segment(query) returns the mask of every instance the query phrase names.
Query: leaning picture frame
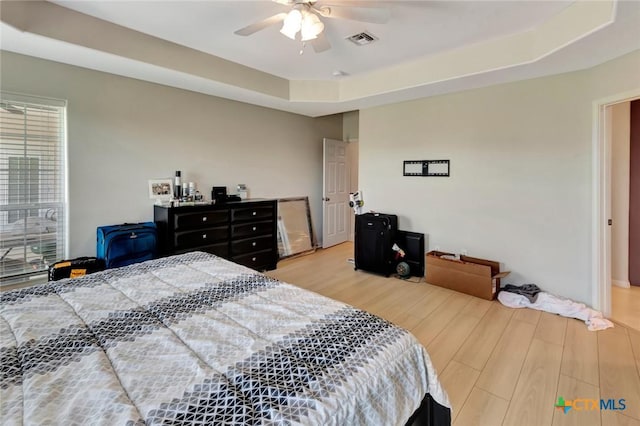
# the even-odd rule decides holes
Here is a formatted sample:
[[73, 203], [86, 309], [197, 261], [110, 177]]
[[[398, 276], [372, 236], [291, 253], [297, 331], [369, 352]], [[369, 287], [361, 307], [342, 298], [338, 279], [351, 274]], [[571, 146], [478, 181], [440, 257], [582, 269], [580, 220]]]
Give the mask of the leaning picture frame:
[[277, 231], [278, 250], [280, 259], [303, 254], [315, 251], [315, 243], [308, 197], [295, 197], [278, 199], [278, 206], [277, 210], [278, 214]]
[[148, 184], [149, 188], [149, 198], [156, 200], [156, 203], [160, 204], [163, 202], [167, 202], [171, 200], [173, 193], [173, 184], [172, 179], [168, 178], [164, 179], [150, 179]]

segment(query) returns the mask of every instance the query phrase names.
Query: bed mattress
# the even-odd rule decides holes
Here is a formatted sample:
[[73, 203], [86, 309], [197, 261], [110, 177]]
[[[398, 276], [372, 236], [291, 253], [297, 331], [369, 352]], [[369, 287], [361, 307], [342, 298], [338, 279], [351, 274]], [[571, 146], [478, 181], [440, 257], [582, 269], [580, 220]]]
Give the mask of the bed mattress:
[[36, 424], [95, 425], [211, 424], [248, 425], [253, 424], [312, 425], [403, 425], [417, 409], [426, 395], [448, 413], [449, 402], [425, 350], [410, 333], [377, 316], [274, 279], [208, 253], [196, 252], [149, 261], [80, 277], [2, 293], [0, 316], [0, 422], [4, 425]]

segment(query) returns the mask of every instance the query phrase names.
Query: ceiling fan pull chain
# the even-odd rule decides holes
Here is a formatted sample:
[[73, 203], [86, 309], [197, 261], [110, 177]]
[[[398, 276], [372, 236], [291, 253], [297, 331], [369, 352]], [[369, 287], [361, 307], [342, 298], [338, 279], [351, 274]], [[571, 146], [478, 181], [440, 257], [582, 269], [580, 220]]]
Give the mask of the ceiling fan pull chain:
[[299, 50], [299, 55], [303, 55], [304, 54], [304, 50], [306, 46], [306, 42], [304, 40], [302, 43], [302, 47], [300, 51]]

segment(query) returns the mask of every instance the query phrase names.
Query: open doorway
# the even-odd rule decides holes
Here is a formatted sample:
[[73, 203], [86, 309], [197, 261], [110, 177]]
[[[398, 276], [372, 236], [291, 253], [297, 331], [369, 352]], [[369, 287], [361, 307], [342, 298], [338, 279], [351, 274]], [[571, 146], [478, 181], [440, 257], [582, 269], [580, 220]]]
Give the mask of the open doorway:
[[617, 103], [608, 107], [611, 115], [611, 216], [612, 220], [611, 233], [611, 319], [640, 330], [640, 274], [638, 270], [640, 263], [640, 203], [639, 175], [640, 171], [640, 99]]
[[[594, 288], [594, 306], [604, 312], [606, 316], [630, 326], [640, 329], [640, 287], [630, 286], [630, 266], [637, 251], [638, 244], [631, 219], [630, 210], [637, 209], [638, 201], [634, 204], [633, 195], [640, 191], [637, 184], [631, 186], [631, 179], [639, 173], [631, 158], [631, 117], [630, 113], [631, 103], [635, 101], [634, 108], [640, 108], [640, 91], [599, 101], [595, 104], [594, 163]], [[636, 126], [636, 132], [640, 130], [640, 126]]]

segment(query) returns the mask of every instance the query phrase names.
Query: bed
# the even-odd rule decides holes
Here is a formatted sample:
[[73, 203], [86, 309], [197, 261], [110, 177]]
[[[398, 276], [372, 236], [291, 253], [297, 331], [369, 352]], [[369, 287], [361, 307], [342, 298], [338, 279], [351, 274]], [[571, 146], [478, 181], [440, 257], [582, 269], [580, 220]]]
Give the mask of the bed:
[[0, 316], [0, 420], [1, 424], [130, 425], [180, 424], [199, 425], [248, 425], [252, 424], [305, 425], [361, 425], [450, 424], [449, 402], [426, 351], [409, 332], [369, 313], [285, 283], [210, 254], [193, 252], [104, 271], [71, 280], [62, 280], [2, 293]]

